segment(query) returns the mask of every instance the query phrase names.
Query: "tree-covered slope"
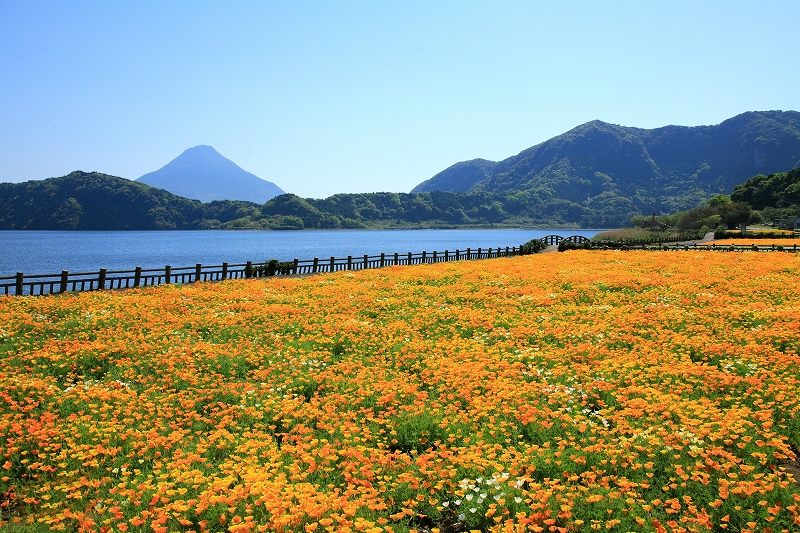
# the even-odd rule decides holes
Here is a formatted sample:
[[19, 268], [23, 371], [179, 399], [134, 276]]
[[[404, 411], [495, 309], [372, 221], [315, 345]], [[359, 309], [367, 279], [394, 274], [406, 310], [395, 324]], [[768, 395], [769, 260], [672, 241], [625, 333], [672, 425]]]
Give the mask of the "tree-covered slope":
[[446, 169], [435, 176], [414, 188], [413, 192], [430, 192], [438, 190], [446, 190], [436, 187], [440, 187], [442, 183], [447, 183], [447, 192], [466, 192], [473, 188], [475, 184], [491, 178], [498, 170], [502, 163], [495, 162], [482, 159], [477, 159], [469, 161], [460, 162]]
[[779, 209], [794, 205], [800, 205], [800, 166], [788, 172], [765, 175], [759, 174], [736, 186], [731, 196], [731, 200], [747, 202], [755, 209], [761, 210], [770, 208]]
[[205, 205], [196, 200], [190, 200], [142, 183], [95, 172], [90, 173], [75, 171], [63, 177], [17, 183], [0, 183], [0, 229], [122, 230], [177, 229], [192, 229], [203, 227], [204, 221], [215, 219], [231, 220], [237, 217], [243, 207], [257, 205], [244, 202], [213, 202]]
[[545, 202], [559, 200], [600, 210], [618, 210], [623, 207], [645, 212], [662, 211], [671, 212], [692, 207], [715, 194], [732, 192], [733, 188], [755, 174], [784, 171], [800, 164], [800, 113], [793, 111], [746, 112], [714, 126], [685, 127], [669, 126], [650, 130], [619, 126], [596, 121], [585, 124], [500, 162], [477, 160], [456, 164], [416, 187], [412, 192], [431, 191], [476, 191], [509, 192], [526, 191]]

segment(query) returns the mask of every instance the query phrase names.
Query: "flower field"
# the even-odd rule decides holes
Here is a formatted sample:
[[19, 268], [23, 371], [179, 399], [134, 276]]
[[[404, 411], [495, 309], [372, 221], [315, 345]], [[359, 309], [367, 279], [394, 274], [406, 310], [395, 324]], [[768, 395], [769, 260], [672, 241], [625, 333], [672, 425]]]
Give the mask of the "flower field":
[[576, 251], [566, 253], [339, 273], [302, 278], [263, 279], [45, 297], [0, 297], [0, 519], [9, 531], [234, 532], [301, 532], [614, 531], [800, 531], [800, 490], [797, 457], [800, 438], [800, 258], [796, 254]]

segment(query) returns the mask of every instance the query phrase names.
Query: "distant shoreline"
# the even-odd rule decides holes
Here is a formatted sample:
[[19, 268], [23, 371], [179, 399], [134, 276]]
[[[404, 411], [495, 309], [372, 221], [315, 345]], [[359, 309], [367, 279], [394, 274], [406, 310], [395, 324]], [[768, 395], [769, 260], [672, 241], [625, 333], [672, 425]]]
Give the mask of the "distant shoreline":
[[431, 226], [387, 227], [327, 228], [222, 228], [204, 228], [182, 229], [173, 228], [155, 229], [27, 229], [6, 229], [0, 228], [0, 231], [18, 232], [39, 231], [70, 232], [146, 232], [159, 233], [169, 231], [202, 232], [291, 232], [324, 231], [394, 231], [453, 230], [556, 230], [561, 231], [565, 230], [586, 231], [614, 231], [622, 228], [589, 228], [572, 225], [543, 224], [545, 225], [453, 225]]

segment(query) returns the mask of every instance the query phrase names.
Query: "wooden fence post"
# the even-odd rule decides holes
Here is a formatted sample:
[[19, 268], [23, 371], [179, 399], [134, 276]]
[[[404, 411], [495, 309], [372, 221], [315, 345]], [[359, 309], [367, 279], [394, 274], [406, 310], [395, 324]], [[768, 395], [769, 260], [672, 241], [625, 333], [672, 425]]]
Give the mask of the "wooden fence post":
[[396, 253], [394, 253], [394, 266], [398, 265], [399, 263], [399, 255], [396, 251]]
[[412, 253], [410, 252], [408, 252], [407, 257], [408, 265], [412, 265], [412, 261], [413, 261], [412, 257]]
[[432, 262], [435, 263], [437, 262], [437, 251], [433, 251], [433, 257]]
[[352, 256], [348, 255], [347, 258], [347, 270], [351, 270], [352, 268]]
[[335, 256], [331, 256], [330, 259], [330, 272], [334, 272], [335, 270]]
[[293, 265], [292, 273], [295, 274], [297, 274], [299, 261], [298, 258], [294, 258]]
[[422, 254], [421, 260], [422, 264], [425, 264], [427, 262], [426, 259], [426, 251], [423, 251]]
[[316, 256], [313, 261], [312, 272], [315, 273], [317, 272], [319, 260]]
[[228, 264], [227, 262], [223, 262], [222, 265], [222, 271], [221, 278], [222, 280], [226, 280], [227, 278]]
[[135, 269], [134, 284], [134, 288], [139, 287], [141, 279], [142, 266], [137, 266]]
[[201, 281], [202, 269], [202, 265], [199, 263], [196, 264], [195, 275], [195, 282], [197, 282]]
[[23, 272], [17, 272], [16, 275], [16, 288], [15, 286], [16, 291], [16, 295], [22, 295], [23, 293], [23, 284], [24, 276]]
[[101, 268], [99, 272], [98, 285], [98, 290], [104, 290], [106, 282], [107, 270], [106, 268]]
[[466, 260], [470, 260], [471, 258], [471, 249], [469, 248], [467, 248], [466, 253]]
[[381, 253], [380, 260], [380, 266], [382, 269], [385, 265], [385, 253]]
[[364, 263], [363, 269], [367, 269], [368, 267], [368, 255], [366, 254], [365, 253], [363, 257]]
[[61, 275], [60, 286], [59, 293], [63, 293], [67, 291], [68, 278], [69, 274], [67, 270], [62, 270]]
[[477, 259], [481, 259], [482, 257], [481, 258], [482, 252], [482, 250], [479, 246], [477, 253]]
[[456, 249], [455, 254], [455, 259], [457, 262], [460, 258], [460, 253], [459, 249]]

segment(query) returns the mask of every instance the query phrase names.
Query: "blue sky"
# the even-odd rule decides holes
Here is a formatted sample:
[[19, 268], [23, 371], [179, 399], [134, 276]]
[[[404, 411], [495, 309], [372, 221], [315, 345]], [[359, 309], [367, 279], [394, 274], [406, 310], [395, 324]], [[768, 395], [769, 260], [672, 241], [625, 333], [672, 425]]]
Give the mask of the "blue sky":
[[715, 124], [748, 110], [800, 109], [800, 48], [796, 40], [800, 1], [473, 2], [387, 1], [269, 2], [0, 1], [0, 182], [16, 182], [64, 175], [74, 170], [97, 171], [132, 179], [159, 168], [190, 147], [207, 143], [248, 171], [304, 197], [324, 197], [340, 192], [406, 191], [458, 161], [476, 158], [500, 160], [593, 119], [645, 129], [673, 124], [689, 126]]

